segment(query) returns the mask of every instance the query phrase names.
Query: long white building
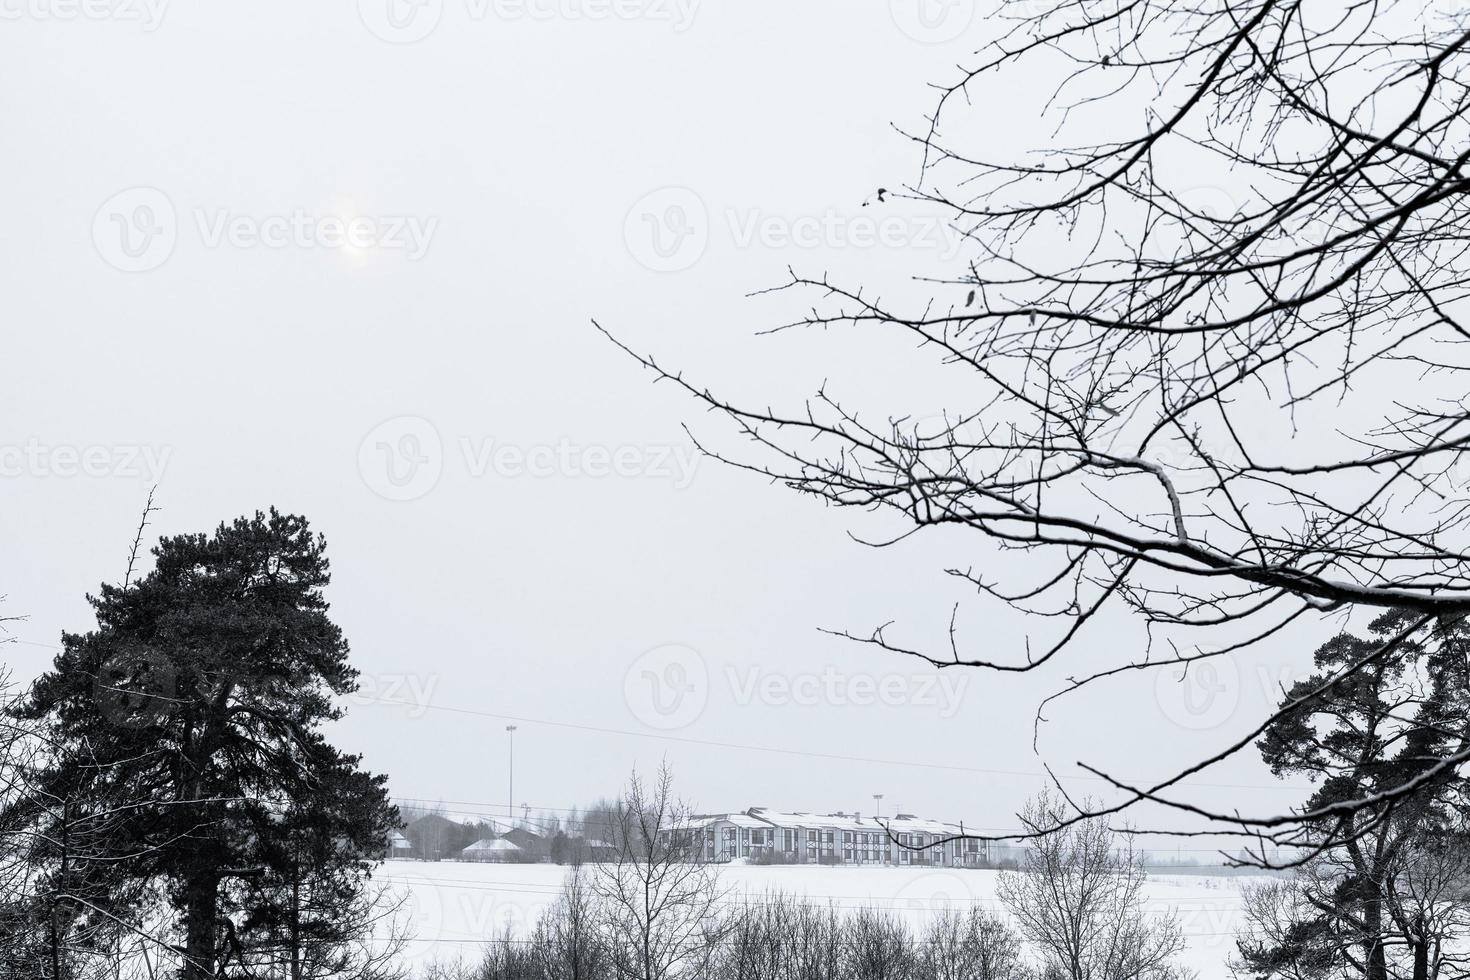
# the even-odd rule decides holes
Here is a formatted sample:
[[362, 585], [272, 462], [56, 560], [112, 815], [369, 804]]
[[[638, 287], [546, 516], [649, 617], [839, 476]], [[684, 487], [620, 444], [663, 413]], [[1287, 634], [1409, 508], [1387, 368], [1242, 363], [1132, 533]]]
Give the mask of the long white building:
[[963, 838], [960, 825], [928, 820], [902, 813], [892, 818], [863, 817], [856, 813], [817, 814], [779, 811], [764, 807], [753, 807], [744, 812], [695, 815], [671, 831], [698, 861], [716, 862], [745, 859], [798, 864], [871, 865], [917, 865], [951, 867], [972, 867], [985, 865], [989, 856], [986, 842]]

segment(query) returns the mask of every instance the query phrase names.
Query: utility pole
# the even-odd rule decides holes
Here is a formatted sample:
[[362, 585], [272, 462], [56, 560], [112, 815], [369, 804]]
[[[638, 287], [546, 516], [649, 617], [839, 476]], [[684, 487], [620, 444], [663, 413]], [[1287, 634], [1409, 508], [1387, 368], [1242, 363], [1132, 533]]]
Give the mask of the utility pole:
[[[881, 828], [881, 803], [885, 795], [880, 793], [872, 795], [875, 802], [875, 821]], [[883, 864], [890, 864], [890, 852], [891, 854], [890, 841], [887, 839], [886, 828], [882, 828], [885, 830], [885, 838], [882, 842], [882, 852]]]
[[507, 814], [512, 824], [514, 821], [514, 733], [517, 729], [517, 725], [507, 725], [505, 729], [509, 736], [508, 757], [509, 755], [508, 780]]

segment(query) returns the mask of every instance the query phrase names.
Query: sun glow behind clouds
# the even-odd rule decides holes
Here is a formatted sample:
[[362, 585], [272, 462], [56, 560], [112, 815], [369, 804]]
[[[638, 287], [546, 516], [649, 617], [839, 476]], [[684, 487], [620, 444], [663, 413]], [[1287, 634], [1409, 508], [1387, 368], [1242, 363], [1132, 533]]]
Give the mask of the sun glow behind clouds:
[[438, 217], [420, 214], [399, 212], [390, 213], [362, 207], [352, 198], [343, 198], [333, 202], [320, 221], [318, 237], [321, 243], [340, 253], [346, 262], [354, 267], [363, 267], [386, 255], [403, 261], [416, 262], [426, 255], [438, 227]]

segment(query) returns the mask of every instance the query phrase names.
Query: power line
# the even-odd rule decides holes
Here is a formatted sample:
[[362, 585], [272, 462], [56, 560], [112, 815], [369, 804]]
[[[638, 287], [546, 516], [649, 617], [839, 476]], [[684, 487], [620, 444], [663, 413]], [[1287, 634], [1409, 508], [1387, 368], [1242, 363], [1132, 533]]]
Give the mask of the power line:
[[59, 652], [65, 649], [60, 646], [34, 641], [25, 640], [11, 637], [13, 638], [7, 638], [0, 643], [11, 643], [37, 647], [54, 650]]
[[[828, 760], [978, 774], [1043, 779], [1051, 778], [1050, 774], [1042, 772], [996, 769], [926, 761], [870, 757], [750, 744], [591, 725], [430, 703], [393, 699], [356, 697], [356, 703], [406, 707], [424, 710], [430, 710], [579, 731], [602, 735], [612, 735], [694, 745]], [[1275, 784], [1241, 784], [1190, 782], [1190, 786], [1207, 788], [1269, 790], [1306, 788], [1283, 783]], [[1084, 775], [1056, 776], [1063, 781], [1109, 782], [1101, 777]]]
[[[988, 768], [927, 761], [872, 757], [769, 746], [600, 726], [409, 700], [352, 695], [353, 703], [402, 707], [451, 713], [602, 735], [611, 735], [709, 747], [827, 760], [985, 775], [1044, 780], [1052, 778], [1052, 774], [1044, 772]], [[1305, 790], [1309, 788], [1284, 783], [1255, 784], [1189, 782], [1189, 786], [1201, 788], [1247, 790]], [[1088, 775], [1055, 776], [1058, 780], [1112, 784], [1100, 777]], [[16, 640], [20, 643], [60, 650], [58, 646], [31, 641]]]

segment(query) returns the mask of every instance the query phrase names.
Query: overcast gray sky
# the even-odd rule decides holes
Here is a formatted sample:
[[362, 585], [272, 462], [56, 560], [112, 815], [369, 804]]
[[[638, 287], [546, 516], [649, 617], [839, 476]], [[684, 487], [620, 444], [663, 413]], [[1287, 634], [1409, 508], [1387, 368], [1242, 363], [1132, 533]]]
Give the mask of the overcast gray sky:
[[[333, 611], [350, 638], [365, 687], [337, 734], [404, 797], [504, 803], [508, 722], [517, 723], [515, 803], [561, 808], [613, 790], [630, 768], [670, 759], [683, 794], [707, 811], [762, 804], [820, 811], [894, 809], [1004, 826], [1038, 781], [1030, 716], [1077, 662], [1031, 677], [935, 672], [820, 635], [822, 625], [864, 631], [890, 619], [916, 639], [939, 639], [956, 600], [971, 643], [1019, 658], [1028, 624], [957, 589], [944, 566], [980, 564], [993, 579], [1008, 572], [970, 538], [921, 537], [878, 551], [851, 539], [894, 532], [891, 521], [825, 509], [754, 477], [697, 458], [683, 429], [712, 423], [595, 333], [592, 316], [633, 346], [732, 394], [793, 407], [827, 379], [923, 416], [946, 404], [896, 349], [816, 336], [754, 334], [802, 312], [801, 296], [745, 297], [782, 280], [788, 265], [891, 285], [962, 258], [958, 241], [930, 216], [861, 202], [917, 176], [917, 155], [892, 126], [919, 125], [938, 81], [994, 30], [967, 0], [507, 0], [199, 5], [144, 0], [1, 0], [0, 44], [5, 372], [0, 392], [0, 547], [7, 612], [26, 614], [4, 656], [22, 680], [41, 670], [61, 630], [90, 626], [84, 593], [120, 576], [148, 486], [159, 483], [151, 535], [199, 530], [267, 505], [306, 514], [330, 541]], [[1244, 732], [1323, 633], [1317, 624], [1253, 660], [1174, 683], [1134, 677], [1053, 709], [1038, 746], [1061, 773], [1082, 757], [1134, 778], [1158, 774]], [[1249, 754], [1209, 773], [1195, 798], [1249, 807], [1292, 800]], [[1134, 623], [1105, 621], [1075, 657], [1125, 657], [1143, 641]], [[1022, 93], [988, 90], [999, 111]]]

